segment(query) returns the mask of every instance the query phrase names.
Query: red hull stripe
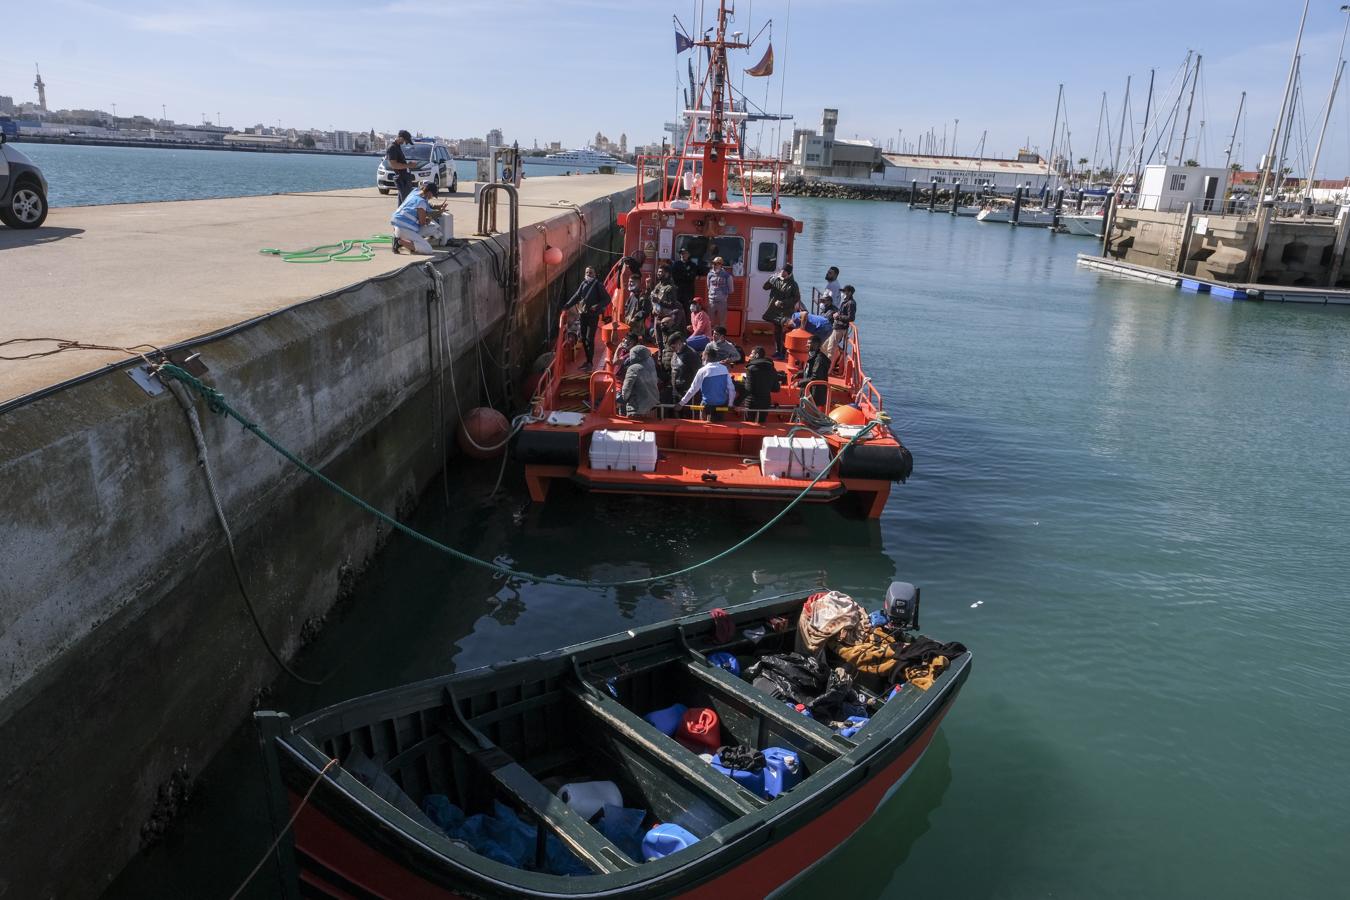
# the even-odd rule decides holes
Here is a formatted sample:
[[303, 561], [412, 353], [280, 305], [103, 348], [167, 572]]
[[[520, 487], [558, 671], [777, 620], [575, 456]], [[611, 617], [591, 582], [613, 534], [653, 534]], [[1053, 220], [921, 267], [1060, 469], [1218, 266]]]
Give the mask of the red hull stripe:
[[[730, 897], [765, 897], [824, 859], [863, 825], [892, 788], [913, 768], [928, 746], [946, 712], [945, 708], [900, 756], [820, 816], [720, 876], [684, 892], [680, 897], [714, 900]], [[312, 806], [304, 810], [294, 825], [297, 846], [318, 862], [369, 893], [390, 900], [461, 900], [462, 896], [427, 881], [377, 851]], [[304, 878], [312, 885], [323, 884], [318, 878]], [[299, 797], [290, 795], [293, 807]]]

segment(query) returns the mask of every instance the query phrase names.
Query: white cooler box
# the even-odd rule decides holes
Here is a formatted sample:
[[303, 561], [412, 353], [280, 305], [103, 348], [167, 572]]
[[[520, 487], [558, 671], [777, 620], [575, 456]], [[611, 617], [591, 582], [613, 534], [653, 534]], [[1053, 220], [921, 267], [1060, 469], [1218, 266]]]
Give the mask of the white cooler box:
[[769, 477], [785, 477], [810, 480], [828, 466], [831, 456], [827, 442], [820, 437], [792, 437], [768, 436], [763, 440], [760, 452], [760, 464], [762, 475]]
[[655, 470], [657, 455], [656, 437], [654, 433], [640, 430], [600, 430], [592, 433], [589, 452], [589, 464], [591, 469], [645, 472], [649, 473]]

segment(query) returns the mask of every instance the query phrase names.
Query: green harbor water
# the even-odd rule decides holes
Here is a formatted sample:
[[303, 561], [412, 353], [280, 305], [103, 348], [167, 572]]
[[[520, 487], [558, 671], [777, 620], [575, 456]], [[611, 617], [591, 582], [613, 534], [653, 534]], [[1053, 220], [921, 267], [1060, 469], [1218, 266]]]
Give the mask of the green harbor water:
[[[786, 209], [806, 222], [794, 256], [800, 281], [818, 285], [832, 263], [858, 291], [865, 363], [915, 460], [915, 477], [895, 491], [880, 523], [846, 519], [825, 508], [797, 512], [739, 555], [654, 590], [594, 591], [507, 583], [394, 538], [364, 577], [354, 600], [297, 663], [304, 672], [337, 671], [318, 691], [279, 683], [268, 704], [299, 713], [364, 692], [612, 633], [639, 623], [822, 583], [874, 604], [892, 578], [922, 585], [924, 631], [973, 649], [975, 669], [927, 755], [904, 786], [840, 852], [801, 883], [791, 896], [1016, 898], [1344, 896], [1350, 871], [1350, 665], [1345, 607], [1350, 531], [1350, 310], [1220, 301], [1091, 273], [1074, 265], [1091, 240], [913, 211], [900, 204], [788, 199]], [[497, 466], [454, 461], [449, 509], [437, 484], [423, 499], [414, 523], [452, 545], [532, 571], [609, 579], [664, 571], [714, 554], [768, 517], [760, 508], [562, 495], [545, 509], [531, 508], [517, 472], [508, 471], [506, 499], [488, 497]], [[245, 729], [201, 779], [200, 797], [167, 841], [131, 865], [110, 897], [227, 896], [270, 841], [253, 739]], [[272, 897], [273, 886], [259, 880], [249, 896]]]

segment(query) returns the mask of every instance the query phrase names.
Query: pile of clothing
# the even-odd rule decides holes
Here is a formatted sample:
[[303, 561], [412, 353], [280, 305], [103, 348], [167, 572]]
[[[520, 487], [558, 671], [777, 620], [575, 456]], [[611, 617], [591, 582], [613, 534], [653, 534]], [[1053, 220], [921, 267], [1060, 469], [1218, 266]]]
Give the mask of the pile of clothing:
[[966, 651], [964, 645], [954, 642], [943, 644], [920, 635], [906, 643], [904, 632], [885, 623], [880, 624], [849, 596], [836, 590], [814, 594], [803, 604], [797, 631], [799, 648], [812, 655], [827, 651], [846, 665], [862, 685], [877, 693], [885, 693], [891, 685], [906, 681], [926, 691], [954, 657]]

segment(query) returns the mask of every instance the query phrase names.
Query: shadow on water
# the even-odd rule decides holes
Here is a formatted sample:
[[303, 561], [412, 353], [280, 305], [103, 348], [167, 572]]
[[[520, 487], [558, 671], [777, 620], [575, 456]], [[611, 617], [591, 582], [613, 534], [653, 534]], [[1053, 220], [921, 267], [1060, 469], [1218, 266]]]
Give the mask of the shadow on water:
[[20, 229], [0, 227], [0, 251], [53, 243], [83, 234], [86, 229], [78, 228], [45, 226], [34, 229]]

